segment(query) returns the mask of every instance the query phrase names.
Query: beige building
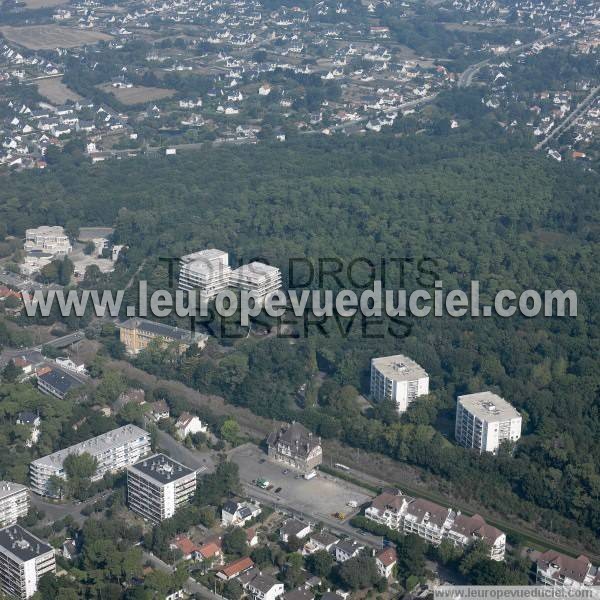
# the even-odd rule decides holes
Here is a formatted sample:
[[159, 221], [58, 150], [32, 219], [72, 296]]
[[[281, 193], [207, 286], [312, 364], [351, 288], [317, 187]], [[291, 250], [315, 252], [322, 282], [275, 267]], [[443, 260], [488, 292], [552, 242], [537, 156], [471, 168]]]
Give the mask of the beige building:
[[269, 457], [286, 464], [305, 473], [309, 473], [316, 467], [322, 463], [322, 450], [320, 438], [314, 435], [299, 423], [294, 422], [290, 425], [285, 426], [269, 435], [267, 439], [268, 451]]
[[118, 325], [120, 334], [120, 341], [125, 345], [127, 353], [131, 355], [136, 355], [142, 350], [146, 348], [151, 341], [159, 339], [166, 345], [173, 343], [177, 343], [179, 352], [183, 352], [193, 344], [200, 348], [204, 347], [208, 338], [206, 334], [198, 333], [187, 330], [140, 318], [132, 318]]

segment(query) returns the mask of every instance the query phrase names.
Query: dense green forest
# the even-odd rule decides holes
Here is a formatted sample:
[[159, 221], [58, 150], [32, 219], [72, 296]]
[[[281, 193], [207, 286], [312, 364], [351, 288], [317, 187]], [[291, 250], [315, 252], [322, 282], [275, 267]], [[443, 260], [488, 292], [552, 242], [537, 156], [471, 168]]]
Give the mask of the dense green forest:
[[[26, 226], [42, 224], [116, 225], [115, 241], [129, 246], [111, 285], [118, 285], [145, 260], [141, 274], [155, 287], [166, 285], [167, 268], [159, 259], [212, 245], [228, 251], [234, 262], [260, 256], [281, 268], [286, 278], [289, 257], [338, 257], [346, 262], [356, 257], [431, 257], [447, 289], [479, 279], [484, 299], [498, 289], [575, 289], [579, 297], [579, 316], [575, 319], [428, 318], [408, 320], [401, 336], [364, 337], [360, 326], [352, 326], [346, 336], [330, 321], [327, 336], [310, 327], [308, 338], [229, 341], [236, 349], [224, 359], [193, 353], [177, 358], [166, 353], [146, 352], [137, 360], [140, 367], [182, 380], [200, 390], [217, 391], [231, 401], [266, 416], [301, 419], [324, 437], [338, 437], [352, 445], [381, 452], [423, 468], [445, 480], [450, 493], [578, 539], [596, 549], [600, 523], [600, 440], [597, 434], [600, 423], [597, 304], [600, 182], [596, 176], [532, 153], [528, 140], [499, 134], [484, 117], [442, 139], [427, 135], [320, 139], [304, 136], [284, 145], [210, 149], [169, 159], [137, 159], [89, 167], [76, 155], [57, 156], [46, 173], [29, 172], [5, 178], [0, 189], [0, 218], [9, 234], [22, 235]], [[479, 457], [453, 445], [451, 428], [455, 395], [485, 389], [497, 391], [524, 414], [524, 436], [514, 456]], [[372, 413], [360, 414], [352, 387], [366, 394], [370, 357], [403, 351], [423, 365], [431, 375], [433, 395], [400, 421], [384, 407]], [[329, 376], [319, 390], [312, 389], [317, 368]], [[308, 393], [299, 403], [297, 389], [308, 381]], [[369, 334], [385, 333], [388, 323], [368, 329]]]

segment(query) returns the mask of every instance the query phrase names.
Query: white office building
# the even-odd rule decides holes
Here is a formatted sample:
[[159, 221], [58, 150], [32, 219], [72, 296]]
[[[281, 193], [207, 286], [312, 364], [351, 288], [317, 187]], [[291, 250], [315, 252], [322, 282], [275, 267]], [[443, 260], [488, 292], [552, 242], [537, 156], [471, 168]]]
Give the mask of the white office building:
[[58, 496], [52, 488], [50, 481], [53, 476], [67, 479], [63, 464], [67, 456], [74, 454], [80, 455], [87, 452], [97, 460], [97, 469], [91, 480], [96, 481], [101, 479], [105, 473], [119, 471], [137, 462], [150, 453], [150, 434], [144, 430], [134, 425], [127, 425], [33, 461], [30, 466], [30, 475], [31, 489], [39, 495]]
[[281, 271], [277, 268], [257, 261], [244, 265], [232, 271], [230, 281], [230, 286], [236, 290], [254, 292], [258, 300], [263, 300], [267, 295], [281, 288], [282, 282]]
[[19, 525], [12, 525], [0, 530], [0, 583], [2, 591], [6, 594], [23, 600], [31, 597], [37, 591], [40, 578], [47, 573], [54, 573], [56, 569], [54, 548], [36, 537]]
[[455, 431], [455, 438], [458, 444], [468, 448], [474, 448], [482, 452], [496, 452], [503, 441], [516, 442], [521, 435], [522, 418], [515, 408], [499, 396], [489, 391], [459, 396], [457, 400]]
[[173, 516], [178, 509], [188, 503], [195, 493], [196, 487], [196, 471], [189, 468], [163, 454], [157, 454], [140, 461], [128, 467], [127, 480], [127, 496], [130, 509], [154, 523], [160, 522]]
[[402, 413], [406, 411], [409, 405], [419, 397], [429, 393], [429, 376], [425, 370], [413, 360], [403, 355], [374, 358], [371, 361], [370, 395], [373, 400], [379, 402], [390, 400], [396, 404], [398, 412]]
[[4, 481], [0, 481], [0, 527], [4, 527], [16, 523], [19, 518], [26, 516], [29, 509], [29, 492], [26, 486], [16, 483]]
[[215, 249], [207, 249], [180, 257], [179, 289], [188, 291], [197, 290], [201, 299], [211, 299], [228, 287], [232, 270], [229, 264], [228, 253]]
[[37, 228], [27, 229], [25, 238], [24, 249], [26, 253], [34, 252], [48, 254], [55, 256], [64, 256], [70, 253], [72, 248], [69, 238], [65, 233], [63, 227], [59, 226], [42, 226]]

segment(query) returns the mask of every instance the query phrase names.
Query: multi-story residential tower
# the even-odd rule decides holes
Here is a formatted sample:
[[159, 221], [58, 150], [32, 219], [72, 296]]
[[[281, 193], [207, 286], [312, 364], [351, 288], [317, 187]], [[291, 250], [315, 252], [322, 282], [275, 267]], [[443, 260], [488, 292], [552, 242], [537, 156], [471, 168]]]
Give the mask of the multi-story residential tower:
[[51, 483], [51, 477], [67, 478], [64, 468], [64, 460], [70, 455], [87, 453], [97, 459], [97, 470], [90, 480], [95, 481], [100, 479], [108, 472], [116, 472], [138, 461], [150, 452], [150, 434], [144, 430], [134, 425], [127, 425], [101, 435], [35, 460], [30, 464], [30, 473], [31, 489], [39, 495], [58, 496]]
[[282, 282], [281, 273], [278, 268], [259, 262], [252, 262], [232, 271], [230, 281], [230, 286], [235, 289], [244, 290], [255, 293], [258, 300], [263, 300], [268, 294], [281, 288]]
[[198, 290], [201, 298], [207, 300], [213, 298], [220, 292], [228, 287], [232, 270], [229, 265], [228, 253], [215, 249], [207, 249], [180, 257], [179, 289], [191, 291]]
[[398, 412], [405, 412], [410, 404], [418, 397], [429, 393], [429, 376], [425, 370], [413, 360], [403, 355], [392, 356], [375, 358], [371, 360], [370, 394], [373, 400], [379, 402], [390, 400], [396, 404]]
[[176, 510], [189, 502], [196, 490], [196, 472], [166, 456], [162, 454], [157, 454], [140, 461], [128, 467], [127, 480], [127, 495], [129, 508], [153, 523], [157, 523], [173, 516]]
[[4, 527], [16, 523], [19, 518], [25, 516], [29, 509], [29, 492], [25, 485], [4, 481], [0, 481], [0, 527]]
[[56, 570], [55, 561], [55, 552], [53, 548], [18, 525], [12, 525], [0, 530], [0, 584], [3, 592], [11, 596], [25, 600], [30, 597], [37, 591], [39, 579], [45, 574]]
[[488, 391], [459, 396], [457, 400], [457, 405], [455, 429], [455, 436], [457, 443], [465, 447], [477, 449], [481, 452], [489, 452], [496, 453], [501, 443], [506, 441], [515, 442], [520, 438], [522, 421], [520, 414], [505, 400], [492, 392]]
[[42, 226], [37, 228], [27, 229], [24, 247], [25, 252], [35, 252], [53, 255], [54, 256], [63, 256], [68, 254], [73, 250], [68, 237], [65, 233], [63, 227], [59, 226]]

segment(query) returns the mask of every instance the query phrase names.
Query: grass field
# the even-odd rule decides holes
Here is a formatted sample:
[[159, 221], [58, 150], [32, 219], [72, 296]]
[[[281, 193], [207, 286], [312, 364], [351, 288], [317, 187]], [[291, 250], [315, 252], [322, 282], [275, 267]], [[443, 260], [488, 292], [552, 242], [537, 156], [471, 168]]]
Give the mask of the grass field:
[[6, 26], [1, 27], [0, 31], [5, 38], [10, 41], [31, 50], [39, 50], [61, 48], [69, 48], [92, 44], [104, 40], [110, 40], [111, 36], [103, 33], [77, 29], [55, 25], [38, 25], [18, 27]]
[[39, 93], [46, 98], [52, 103], [59, 104], [63, 104], [69, 100], [74, 101], [81, 99], [81, 96], [72, 90], [63, 83], [62, 78], [57, 77], [51, 78], [39, 80], [36, 83]]
[[127, 105], [133, 105], [160, 100], [174, 95], [175, 90], [162, 88], [152, 87], [135, 86], [131, 88], [114, 88], [108, 83], [98, 86], [102, 91], [113, 94], [117, 100]]

